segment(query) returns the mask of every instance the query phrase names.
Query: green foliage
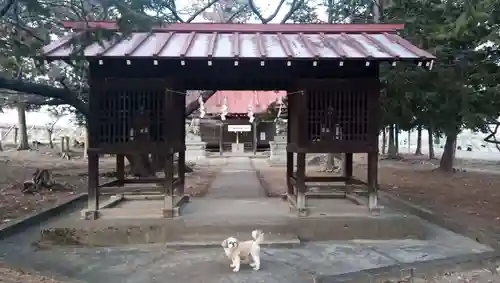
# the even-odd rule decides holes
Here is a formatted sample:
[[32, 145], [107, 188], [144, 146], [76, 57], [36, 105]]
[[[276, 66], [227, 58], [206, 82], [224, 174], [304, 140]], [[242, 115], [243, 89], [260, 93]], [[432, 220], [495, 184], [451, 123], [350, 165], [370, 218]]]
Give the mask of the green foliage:
[[420, 124], [454, 135], [464, 128], [477, 129], [484, 129], [486, 120], [498, 117], [500, 108], [498, 107], [500, 102], [497, 87], [499, 79], [497, 44], [481, 50], [477, 48], [490, 40], [492, 32], [498, 34], [498, 16], [500, 10], [491, 13], [493, 5], [499, 6], [495, 1], [467, 1], [463, 2], [432, 0], [423, 1], [415, 0], [394, 0], [386, 11], [386, 20], [393, 22], [405, 22], [405, 29], [402, 34], [415, 43], [435, 54], [438, 58], [432, 71], [424, 71], [408, 67], [399, 67], [382, 71], [383, 78], [387, 85], [384, 98], [384, 126], [395, 122], [405, 128], [412, 128]]
[[292, 14], [289, 20], [289, 22], [294, 23], [318, 23], [320, 22], [316, 11], [316, 7], [309, 1], [305, 1], [297, 8], [296, 12]]

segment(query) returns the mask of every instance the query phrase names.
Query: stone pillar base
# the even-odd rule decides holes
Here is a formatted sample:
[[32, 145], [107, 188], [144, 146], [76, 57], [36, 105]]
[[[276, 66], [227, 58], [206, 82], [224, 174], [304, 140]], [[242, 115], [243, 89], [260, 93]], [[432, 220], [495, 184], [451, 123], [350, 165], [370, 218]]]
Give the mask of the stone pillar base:
[[99, 215], [99, 212], [94, 210], [83, 209], [82, 211], [81, 209], [81, 219], [86, 220], [94, 220], [98, 219]]
[[286, 149], [287, 145], [286, 136], [284, 140], [282, 136], [277, 136], [274, 141], [269, 141], [270, 147], [270, 156], [268, 160], [268, 164], [271, 166], [286, 166], [286, 159], [287, 153]]
[[175, 207], [171, 209], [162, 209], [162, 214], [163, 218], [172, 218], [179, 217], [180, 215], [179, 207]]
[[198, 160], [207, 158], [206, 146], [206, 142], [196, 141], [186, 141], [186, 161], [194, 161]]
[[234, 153], [244, 153], [244, 144], [242, 143], [232, 143], [231, 146], [231, 152]]

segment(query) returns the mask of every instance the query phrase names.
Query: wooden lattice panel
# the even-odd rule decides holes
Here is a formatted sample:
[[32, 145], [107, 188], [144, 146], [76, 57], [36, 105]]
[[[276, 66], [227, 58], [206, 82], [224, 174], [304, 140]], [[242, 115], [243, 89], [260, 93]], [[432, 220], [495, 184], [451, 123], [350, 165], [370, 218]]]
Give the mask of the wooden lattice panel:
[[306, 96], [308, 109], [307, 124], [308, 131], [307, 136], [308, 142], [317, 143], [323, 143], [331, 141], [360, 142], [366, 142], [369, 138], [369, 109], [368, 105], [370, 92], [367, 90], [357, 90], [336, 89], [332, 90], [316, 90], [308, 91]]
[[100, 145], [133, 144], [139, 144], [143, 145], [163, 143], [172, 138], [183, 137], [183, 122], [185, 97], [175, 92], [169, 91], [162, 82], [136, 81], [120, 81], [104, 82], [101, 86], [93, 86], [91, 97], [91, 112], [96, 123], [95, 129], [97, 136], [95, 140]]

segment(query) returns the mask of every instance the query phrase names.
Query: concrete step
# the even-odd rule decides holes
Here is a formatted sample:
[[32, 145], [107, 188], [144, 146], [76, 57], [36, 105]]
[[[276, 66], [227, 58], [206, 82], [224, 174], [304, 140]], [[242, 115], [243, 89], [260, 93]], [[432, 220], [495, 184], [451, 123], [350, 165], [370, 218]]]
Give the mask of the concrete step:
[[255, 219], [228, 217], [223, 221], [219, 218], [203, 217], [195, 220], [169, 219], [170, 220], [158, 219], [151, 221], [143, 220], [142, 223], [124, 223], [120, 226], [119, 221], [114, 221], [113, 226], [91, 225], [96, 223], [86, 222], [90, 226], [77, 228], [63, 227], [49, 227], [42, 229], [40, 242], [46, 242], [55, 245], [100, 246], [111, 246], [133, 244], [144, 244], [165, 243], [173, 247], [210, 247], [219, 246], [224, 239], [231, 236], [244, 240], [250, 240], [252, 230], [259, 229], [265, 233], [264, 246], [283, 247], [288, 247], [300, 244], [299, 239], [294, 232], [296, 228], [284, 219], [265, 221]]
[[294, 234], [295, 228], [290, 223], [289, 219], [281, 217], [269, 217], [268, 219], [254, 218], [248, 216], [242, 217], [234, 217], [228, 216], [224, 218], [202, 217], [191, 220], [184, 220], [181, 224], [177, 226], [179, 232], [182, 231], [182, 234], [192, 235], [201, 234], [214, 234], [235, 235], [247, 238], [251, 236], [251, 230], [259, 229], [265, 233], [269, 233], [278, 235], [283, 234]]
[[[204, 234], [190, 234], [182, 235], [179, 240], [166, 242], [167, 247], [176, 249], [199, 248], [207, 248], [220, 247], [223, 240], [229, 237], [234, 237], [241, 241], [251, 240], [249, 233], [244, 234]], [[285, 248], [291, 248], [300, 246], [301, 242], [297, 236], [289, 234], [281, 234], [265, 233], [264, 240], [261, 244], [262, 247]]]

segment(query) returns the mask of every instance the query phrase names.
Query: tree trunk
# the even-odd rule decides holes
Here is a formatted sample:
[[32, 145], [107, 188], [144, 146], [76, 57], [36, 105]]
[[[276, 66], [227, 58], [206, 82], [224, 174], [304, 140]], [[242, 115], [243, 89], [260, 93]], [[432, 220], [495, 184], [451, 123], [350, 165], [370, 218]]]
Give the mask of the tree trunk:
[[418, 125], [417, 130], [417, 146], [416, 148], [415, 155], [422, 155], [422, 125]]
[[87, 158], [88, 142], [88, 131], [86, 126], [84, 129], [84, 147], [83, 158], [85, 159]]
[[[150, 177], [155, 175], [157, 171], [161, 171], [163, 169], [163, 165], [158, 168], [159, 164], [165, 164], [166, 156], [159, 156], [151, 157], [148, 155], [127, 155], [125, 156], [128, 161], [130, 165], [130, 174], [137, 177]], [[193, 112], [200, 108], [199, 101], [196, 99], [187, 105], [185, 111], [185, 118], [189, 117]], [[207, 101], [215, 94], [215, 91], [203, 91], [200, 95], [205, 103]], [[185, 172], [191, 172], [194, 170], [186, 165]]]
[[429, 127], [428, 130], [428, 139], [429, 155], [429, 159], [435, 159], [435, 155], [434, 148], [433, 143], [434, 145], [433, 138], [433, 132], [432, 128]]
[[395, 135], [394, 141], [395, 145], [395, 152], [396, 156], [399, 156], [399, 135], [400, 129], [399, 131], [399, 126], [396, 124], [394, 127], [394, 131], [395, 131], [394, 135]]
[[18, 145], [17, 150], [28, 150], [30, 149], [28, 139], [28, 137], [26, 119], [26, 105], [22, 103], [18, 104], [17, 103], [18, 119], [18, 125], [20, 133]]
[[447, 134], [443, 154], [440, 161], [439, 169], [445, 172], [453, 172], [453, 165], [455, 156], [455, 152], [456, 144], [457, 134]]
[[382, 154], [384, 155], [386, 154], [387, 138], [386, 128], [384, 127], [382, 130]]
[[394, 138], [395, 140], [394, 131], [394, 126], [395, 125], [391, 124], [388, 131], [389, 132], [388, 145], [388, 157], [391, 158], [395, 157], [397, 154], [396, 155], [395, 143]]
[[326, 156], [326, 161], [324, 170], [327, 172], [333, 172], [335, 169], [335, 157], [333, 153], [328, 153]]
[[16, 126], [13, 130], [14, 130], [14, 137], [13, 144], [16, 145], [18, 144], [19, 130], [20, 129]]
[[48, 129], [47, 131], [49, 142], [49, 146], [52, 150], [54, 147], [52, 139], [52, 135], [53, 131], [52, 129]]

